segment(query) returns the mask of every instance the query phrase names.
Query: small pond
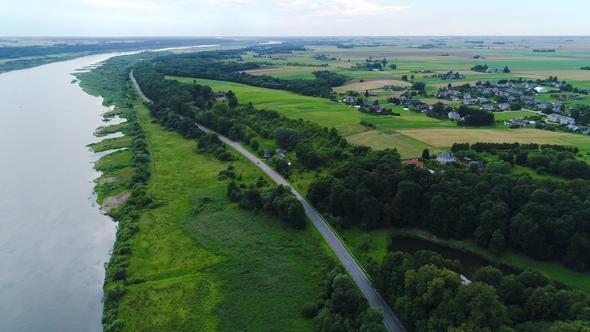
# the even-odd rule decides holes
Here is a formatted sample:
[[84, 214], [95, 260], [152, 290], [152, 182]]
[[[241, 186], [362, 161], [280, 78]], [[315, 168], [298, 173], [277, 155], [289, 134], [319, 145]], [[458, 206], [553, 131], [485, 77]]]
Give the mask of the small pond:
[[396, 237], [392, 241], [388, 249], [389, 252], [398, 252], [396, 251], [406, 252], [413, 255], [420, 250], [427, 250], [439, 253], [443, 258], [452, 260], [456, 259], [460, 261], [464, 269], [463, 274], [470, 280], [475, 271], [482, 267], [489, 266], [493, 266], [502, 271], [505, 275], [512, 274], [518, 275], [519, 271], [508, 265], [504, 264], [498, 264], [480, 257], [474, 254], [440, 245], [424, 240], [412, 238]]

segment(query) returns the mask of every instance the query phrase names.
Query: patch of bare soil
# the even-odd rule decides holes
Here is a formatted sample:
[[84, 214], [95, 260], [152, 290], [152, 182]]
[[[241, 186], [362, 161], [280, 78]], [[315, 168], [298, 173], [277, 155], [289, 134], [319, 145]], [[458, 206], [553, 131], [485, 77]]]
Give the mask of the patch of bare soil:
[[127, 191], [125, 191], [117, 195], [106, 198], [104, 200], [101, 207], [101, 211], [106, 212], [108, 212], [116, 208], [125, 203], [128, 198], [130, 197], [131, 193], [132, 192]]

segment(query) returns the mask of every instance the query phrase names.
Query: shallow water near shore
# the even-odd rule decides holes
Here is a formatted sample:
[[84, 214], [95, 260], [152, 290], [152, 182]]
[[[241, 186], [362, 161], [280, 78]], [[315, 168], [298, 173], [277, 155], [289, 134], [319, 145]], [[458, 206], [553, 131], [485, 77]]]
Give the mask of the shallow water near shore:
[[0, 330], [13, 332], [28, 331], [102, 331], [101, 319], [102, 309], [102, 287], [104, 276], [104, 265], [114, 242], [116, 225], [112, 220], [100, 212], [93, 193], [94, 180], [99, 174], [91, 168], [101, 154], [95, 154], [85, 145], [105, 139], [93, 136], [95, 128], [105, 125], [100, 114], [110, 110], [101, 105], [102, 99], [88, 95], [76, 84], [71, 84], [75, 70], [105, 60], [115, 54], [91, 56], [19, 71], [0, 74]]

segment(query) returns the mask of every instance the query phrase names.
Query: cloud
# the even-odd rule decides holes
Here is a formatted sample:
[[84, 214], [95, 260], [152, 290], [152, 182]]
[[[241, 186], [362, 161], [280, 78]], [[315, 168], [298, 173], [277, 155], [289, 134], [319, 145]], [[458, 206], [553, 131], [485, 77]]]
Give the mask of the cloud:
[[323, 1], [321, 5], [312, 0], [295, 0], [297, 1], [286, 3], [279, 3], [279, 6], [289, 10], [298, 11], [301, 17], [307, 18], [311, 17], [344, 16], [348, 17], [355, 16], [373, 15], [388, 12], [404, 10], [410, 7], [395, 5], [382, 5], [366, 0], [333, 0]]
[[149, 8], [149, 6], [138, 2], [132, 1], [109, 0], [91, 0], [93, 1], [89, 1], [89, 4], [102, 7], [122, 8], [126, 9], [137, 8]]

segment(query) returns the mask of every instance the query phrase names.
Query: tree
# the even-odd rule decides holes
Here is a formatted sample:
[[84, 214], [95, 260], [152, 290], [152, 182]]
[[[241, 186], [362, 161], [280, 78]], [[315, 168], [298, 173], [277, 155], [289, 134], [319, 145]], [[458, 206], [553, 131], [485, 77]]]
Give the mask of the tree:
[[238, 106], [239, 103], [237, 98], [234, 96], [229, 99], [228, 104], [230, 108], [234, 108]]
[[468, 168], [469, 172], [476, 174], [478, 174], [480, 171], [479, 167], [479, 163], [475, 161], [471, 161], [468, 165]]
[[385, 67], [387, 64], [388, 62], [385, 57], [381, 62], [383, 67]]
[[505, 239], [503, 234], [501, 230], [497, 230], [492, 233], [492, 236], [489, 243], [488, 248], [489, 251], [495, 254], [499, 254], [503, 252], [505, 248]]
[[414, 90], [418, 90], [421, 91], [425, 89], [426, 86], [425, 83], [421, 82], [414, 82], [412, 86], [413, 91]]
[[504, 69], [503, 68], [503, 73], [510, 73], [510, 71], [508, 67], [506, 65]]
[[396, 64], [392, 64], [389, 66], [392, 70], [396, 70], [397, 69], [397, 65]]
[[479, 269], [475, 273], [472, 278], [472, 282], [483, 282], [494, 287], [494, 288], [498, 288], [500, 284], [503, 277], [503, 273], [499, 270], [491, 266], [487, 266]]
[[357, 244], [357, 248], [362, 251], [364, 252], [365, 256], [366, 256], [371, 244], [371, 238], [369, 234], [363, 233], [360, 238], [360, 242]]
[[253, 140], [250, 142], [250, 146], [251, 146], [253, 150], [257, 151], [259, 146], [259, 142], [257, 140]]
[[452, 88], [452, 84], [450, 83], [448, 83], [447, 88], [450, 89]]
[[412, 80], [416, 77], [412, 74], [410, 78]]
[[401, 77], [403, 81], [408, 81], [408, 76], [406, 75], [402, 75], [402, 77]]
[[489, 327], [496, 330], [507, 322], [507, 310], [504, 304], [500, 301], [498, 296], [494, 287], [481, 282], [473, 282], [459, 288], [457, 295], [455, 299], [461, 308], [467, 318], [467, 322], [481, 328], [485, 327]]
[[428, 148], [425, 148], [422, 153], [422, 158], [427, 160], [430, 159], [430, 155], [429, 150]]
[[367, 89], [364, 94], [364, 95], [367, 99], [369, 97], [369, 93]]
[[282, 127], [278, 127], [275, 132], [275, 138], [277, 143], [281, 148], [286, 149], [293, 149], [302, 138], [302, 137], [297, 129], [288, 128]]

